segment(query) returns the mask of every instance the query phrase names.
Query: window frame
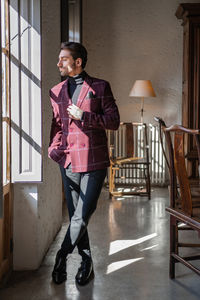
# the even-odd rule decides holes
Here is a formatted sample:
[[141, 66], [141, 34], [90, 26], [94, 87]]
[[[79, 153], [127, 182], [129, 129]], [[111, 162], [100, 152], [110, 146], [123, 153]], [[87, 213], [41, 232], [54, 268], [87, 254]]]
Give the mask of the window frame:
[[[2, 159], [2, 155], [0, 155], [0, 218], [4, 217], [3, 216], [3, 179], [2, 181], [3, 176]], [[0, 152], [2, 153], [3, 148], [2, 147], [2, 72], [0, 72]], [[0, 6], [0, 33], [1, 31], [1, 4]], [[2, 66], [2, 55], [0, 55], [0, 66]], [[0, 47], [2, 44], [1, 37], [1, 33], [0, 36]]]
[[42, 53], [41, 48], [41, 0], [10, 0], [10, 46], [11, 68], [11, 137], [12, 144], [11, 147], [11, 182], [43, 182], [42, 162], [43, 158], [42, 143], [42, 101], [41, 90], [42, 86], [41, 77], [41, 57]]

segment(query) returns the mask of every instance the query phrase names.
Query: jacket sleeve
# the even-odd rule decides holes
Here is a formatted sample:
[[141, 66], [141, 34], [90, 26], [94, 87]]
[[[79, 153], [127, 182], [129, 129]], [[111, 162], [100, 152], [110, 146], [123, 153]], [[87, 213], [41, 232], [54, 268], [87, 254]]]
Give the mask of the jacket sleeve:
[[[53, 99], [50, 97], [52, 107], [53, 113], [52, 121], [51, 125], [50, 136], [50, 141], [48, 151], [49, 157], [52, 155], [50, 155], [52, 151], [52, 150], [59, 147], [61, 143], [62, 132], [61, 121], [58, 111], [58, 110], [55, 105]], [[51, 96], [51, 90], [50, 92], [50, 96]]]
[[105, 81], [105, 85], [103, 95], [101, 99], [101, 102], [102, 112], [100, 113], [89, 112], [85, 111], [83, 115], [83, 122], [84, 126], [103, 129], [113, 130], [117, 130], [119, 126], [120, 122], [120, 118], [118, 108], [113, 97], [112, 91], [109, 83]]

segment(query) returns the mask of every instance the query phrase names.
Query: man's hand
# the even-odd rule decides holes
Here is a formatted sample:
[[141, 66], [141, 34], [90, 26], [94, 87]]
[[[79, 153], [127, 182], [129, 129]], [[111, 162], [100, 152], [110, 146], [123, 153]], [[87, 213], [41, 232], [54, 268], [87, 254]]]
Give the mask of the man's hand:
[[68, 111], [70, 118], [71, 118], [75, 120], [81, 120], [82, 118], [83, 112], [80, 108], [73, 104], [71, 105], [67, 108], [67, 110]]

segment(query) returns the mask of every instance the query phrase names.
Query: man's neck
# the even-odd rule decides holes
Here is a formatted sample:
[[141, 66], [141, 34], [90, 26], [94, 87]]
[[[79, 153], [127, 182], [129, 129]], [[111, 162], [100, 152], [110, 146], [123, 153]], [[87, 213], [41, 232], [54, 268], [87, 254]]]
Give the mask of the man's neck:
[[68, 81], [70, 85], [79, 85], [83, 84], [83, 83], [85, 79], [86, 74], [85, 71], [82, 71], [82, 72], [76, 75], [72, 76], [68, 76]]
[[83, 71], [82, 67], [81, 69], [75, 70], [68, 75], [68, 76], [73, 77], [78, 75], [82, 73]]

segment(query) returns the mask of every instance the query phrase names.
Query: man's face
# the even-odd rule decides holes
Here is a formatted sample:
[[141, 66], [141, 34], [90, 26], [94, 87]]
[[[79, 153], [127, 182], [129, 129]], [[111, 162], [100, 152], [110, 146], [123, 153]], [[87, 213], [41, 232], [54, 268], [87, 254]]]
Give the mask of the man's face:
[[81, 71], [81, 59], [79, 58], [75, 60], [73, 58], [69, 50], [68, 49], [64, 49], [60, 51], [59, 57], [59, 61], [58, 61], [57, 65], [59, 69], [61, 76], [73, 76], [80, 73]]

